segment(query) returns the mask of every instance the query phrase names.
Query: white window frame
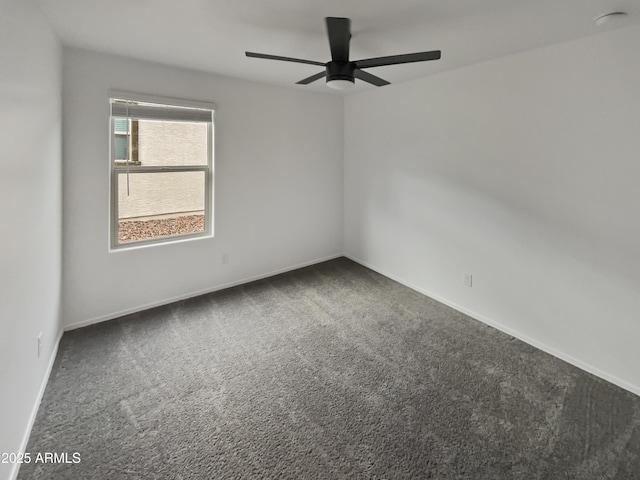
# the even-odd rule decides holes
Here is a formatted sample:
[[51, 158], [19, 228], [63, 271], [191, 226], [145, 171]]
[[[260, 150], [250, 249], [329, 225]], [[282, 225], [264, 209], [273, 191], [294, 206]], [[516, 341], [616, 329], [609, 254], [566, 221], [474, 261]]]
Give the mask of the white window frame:
[[[213, 153], [214, 117], [215, 105], [211, 103], [155, 96], [111, 90], [109, 94], [110, 146], [110, 251], [123, 250], [148, 245], [166, 244], [189, 239], [213, 236], [213, 194], [214, 182]], [[205, 178], [204, 211], [204, 231], [172, 235], [120, 243], [118, 237], [119, 226], [118, 197], [118, 174], [153, 173], [170, 173], [172, 172], [204, 172]], [[123, 118], [119, 104], [114, 103], [115, 99], [158, 105], [138, 107], [134, 104], [125, 109], [126, 117], [131, 119], [146, 118], [169, 121], [188, 121], [194, 119], [207, 123], [207, 165], [149, 166], [117, 162], [115, 158], [115, 118]], [[161, 106], [171, 107], [162, 110]]]

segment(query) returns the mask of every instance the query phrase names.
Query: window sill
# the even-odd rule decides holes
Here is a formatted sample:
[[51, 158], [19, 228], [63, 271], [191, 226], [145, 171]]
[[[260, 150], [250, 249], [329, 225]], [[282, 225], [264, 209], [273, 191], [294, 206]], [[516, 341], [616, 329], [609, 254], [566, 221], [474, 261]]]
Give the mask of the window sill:
[[130, 166], [140, 166], [142, 162], [138, 161], [133, 161], [119, 160], [115, 160], [114, 163], [115, 166], [123, 167]]

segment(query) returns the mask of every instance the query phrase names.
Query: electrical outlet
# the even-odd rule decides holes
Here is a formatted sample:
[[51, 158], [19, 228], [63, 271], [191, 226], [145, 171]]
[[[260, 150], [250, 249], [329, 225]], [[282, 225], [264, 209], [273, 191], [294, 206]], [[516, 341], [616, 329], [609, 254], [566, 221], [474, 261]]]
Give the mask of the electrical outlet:
[[40, 332], [37, 339], [37, 357], [40, 358], [42, 350], [42, 332]]
[[222, 256], [222, 264], [228, 264], [229, 262], [229, 255], [227, 253], [223, 253]]
[[470, 273], [465, 273], [463, 277], [463, 281], [464, 285], [468, 287], [472, 287], [472, 274]]

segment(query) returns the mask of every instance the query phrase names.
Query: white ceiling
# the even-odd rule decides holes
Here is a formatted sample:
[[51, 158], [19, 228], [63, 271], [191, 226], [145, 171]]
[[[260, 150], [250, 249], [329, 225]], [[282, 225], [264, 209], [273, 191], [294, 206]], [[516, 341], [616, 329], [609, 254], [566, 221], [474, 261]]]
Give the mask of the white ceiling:
[[[294, 85], [296, 81], [321, 71], [322, 67], [245, 57], [244, 50], [327, 62], [330, 57], [324, 22], [326, 16], [347, 17], [352, 19], [351, 60], [441, 49], [443, 58], [438, 61], [373, 68], [368, 71], [393, 83], [405, 81], [533, 48], [560, 42], [640, 22], [640, 2], [635, 0], [139, 0], [36, 0], [65, 45], [139, 58], [171, 65], [300, 89], [331, 92], [322, 79], [308, 86]], [[621, 25], [595, 27], [594, 17], [613, 11], [626, 11], [629, 15]], [[377, 88], [356, 80], [354, 91]]]

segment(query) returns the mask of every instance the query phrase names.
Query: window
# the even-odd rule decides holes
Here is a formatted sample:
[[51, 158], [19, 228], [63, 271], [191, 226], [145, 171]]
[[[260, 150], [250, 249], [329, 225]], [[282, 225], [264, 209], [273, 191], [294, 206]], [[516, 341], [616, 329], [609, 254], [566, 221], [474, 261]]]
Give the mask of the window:
[[213, 133], [213, 108], [190, 102], [168, 101], [152, 101], [123, 95], [110, 98], [111, 162], [111, 248], [120, 248], [136, 245], [172, 241], [178, 239], [210, 235], [212, 231], [212, 194], [213, 178], [212, 155]]
[[130, 162], [132, 164], [139, 165], [138, 156], [138, 121], [132, 119], [115, 117], [114, 120], [114, 142], [113, 147], [115, 163]]

